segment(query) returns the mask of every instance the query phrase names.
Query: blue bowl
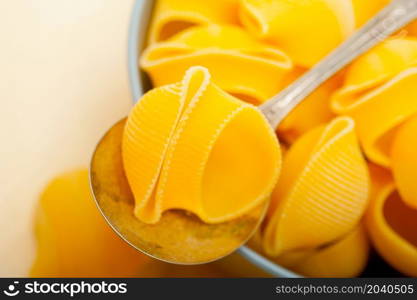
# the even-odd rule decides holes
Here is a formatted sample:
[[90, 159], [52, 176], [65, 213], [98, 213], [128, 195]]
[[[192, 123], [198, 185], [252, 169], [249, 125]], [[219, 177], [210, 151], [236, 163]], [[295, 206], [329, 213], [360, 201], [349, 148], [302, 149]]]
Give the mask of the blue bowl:
[[[131, 93], [133, 102], [136, 103], [143, 93], [149, 89], [150, 85], [146, 75], [140, 71], [138, 66], [140, 54], [145, 45], [149, 21], [151, 17], [154, 1], [146, 0], [136, 0], [132, 13], [129, 31], [128, 46], [128, 67]], [[264, 272], [273, 276], [277, 277], [296, 278], [301, 276], [290, 271], [280, 266], [254, 251], [246, 246], [243, 246], [237, 251], [243, 258]]]

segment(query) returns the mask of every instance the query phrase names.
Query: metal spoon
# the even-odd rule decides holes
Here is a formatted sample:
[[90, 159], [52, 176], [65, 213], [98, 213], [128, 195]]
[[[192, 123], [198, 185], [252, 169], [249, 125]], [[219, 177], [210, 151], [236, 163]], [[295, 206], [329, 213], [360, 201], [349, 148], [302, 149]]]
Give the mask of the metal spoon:
[[[133, 208], [134, 200], [124, 173], [121, 157], [121, 141], [125, 118], [112, 127], [104, 136], [98, 144], [91, 161], [90, 172], [91, 187], [98, 206], [103, 215], [111, 226], [124, 240], [137, 249], [155, 258], [165, 261], [178, 264], [199, 264], [214, 261], [230, 254], [244, 244], [253, 235], [264, 216], [268, 205], [267, 201], [243, 217], [226, 223], [211, 225], [202, 222], [195, 216], [185, 211], [171, 211], [165, 212], [160, 221], [154, 225], [148, 225], [138, 220], [133, 214]], [[382, 41], [390, 35], [417, 18], [417, 0], [395, 0], [366, 25], [311, 70], [276, 96], [261, 106], [260, 110], [267, 118], [272, 128], [276, 128], [285, 117], [312, 92], [333, 75], [360, 55]], [[261, 265], [270, 265], [269, 261], [253, 251], [246, 247], [241, 250], [241, 254], [252, 260], [258, 260]]]

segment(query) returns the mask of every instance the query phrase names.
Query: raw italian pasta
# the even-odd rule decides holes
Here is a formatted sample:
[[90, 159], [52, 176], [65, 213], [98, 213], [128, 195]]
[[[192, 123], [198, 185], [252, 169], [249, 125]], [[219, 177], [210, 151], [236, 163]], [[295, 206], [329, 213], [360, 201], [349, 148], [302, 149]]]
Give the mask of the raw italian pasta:
[[190, 27], [198, 25], [205, 25], [214, 24], [229, 25], [238, 23], [237, 9], [239, 0], [210, 0], [210, 4], [205, 0], [157, 0], [153, 12], [153, 16], [149, 32], [149, 43], [165, 41], [173, 36]]
[[329, 245], [314, 251], [312, 254], [298, 262], [292, 269], [297, 272], [305, 276], [314, 277], [327, 277], [336, 278], [340, 277], [344, 278], [349, 277], [355, 277], [361, 274], [367, 263], [370, 250], [370, 242], [365, 229], [363, 225], [361, 224], [340, 240]]
[[347, 72], [344, 86], [333, 96], [332, 105], [335, 112], [350, 116], [356, 121], [359, 138], [366, 154], [369, 159], [376, 163], [386, 167], [390, 166], [390, 150], [393, 138], [399, 126], [408, 118], [417, 112], [417, 102], [411, 100], [417, 96], [415, 86], [417, 82], [417, 68], [413, 68], [417, 62], [417, 40], [400, 38], [388, 41], [374, 49], [355, 62]]
[[367, 205], [369, 185], [369, 177], [367, 168], [364, 158], [361, 153], [354, 131], [354, 121], [349, 118], [337, 118], [327, 125], [317, 127], [306, 133], [291, 147], [286, 155], [283, 165], [282, 174], [273, 194], [264, 234], [263, 246], [267, 255], [278, 256], [296, 250], [311, 249], [338, 239], [352, 230], [356, 226], [363, 215]]
[[240, 10], [240, 18], [243, 25], [253, 34], [276, 45], [289, 54], [296, 64], [303, 67], [311, 67], [348, 37], [354, 31], [355, 25], [355, 20], [354, 9], [350, 0], [242, 0]]
[[238, 27], [212, 25], [200, 27], [195, 27], [185, 31], [167, 42], [154, 44], [144, 51], [141, 60], [141, 66], [150, 76], [155, 87], [179, 81], [187, 69], [197, 65], [205, 67], [210, 71], [214, 82], [226, 91], [252, 103], [259, 104], [275, 94], [282, 88], [281, 78], [292, 69], [292, 63], [286, 54], [279, 50], [261, 43]]
[[409, 208], [404, 204], [396, 190], [394, 182], [389, 172], [379, 167], [371, 165], [370, 167], [373, 185], [372, 190], [371, 203], [366, 216], [366, 222], [369, 233], [375, 247], [385, 260], [401, 272], [410, 276], [417, 276], [417, 236], [416, 232], [417, 224], [417, 210]]
[[208, 70], [201, 67], [193, 67], [187, 73], [182, 82], [152, 90], [141, 99], [132, 111], [126, 124], [122, 147], [122, 154], [126, 175], [135, 198], [135, 215], [144, 223], [157, 223], [164, 211], [171, 209], [183, 209], [194, 213], [207, 223], [219, 223], [239, 217], [259, 205], [269, 197], [277, 180], [280, 168], [280, 150], [277, 138], [264, 117], [255, 107], [229, 95], [212, 83]]

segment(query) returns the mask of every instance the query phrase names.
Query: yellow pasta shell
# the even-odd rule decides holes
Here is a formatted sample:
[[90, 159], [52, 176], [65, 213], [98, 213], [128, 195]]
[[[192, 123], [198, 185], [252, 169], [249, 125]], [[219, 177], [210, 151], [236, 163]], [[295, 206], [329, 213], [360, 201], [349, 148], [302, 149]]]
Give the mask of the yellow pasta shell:
[[408, 120], [401, 126], [396, 135], [393, 142], [391, 153], [392, 169], [398, 190], [404, 201], [412, 208], [417, 209], [417, 157], [416, 153], [417, 147], [417, 115], [415, 115]]
[[191, 67], [197, 65], [205, 67], [211, 72], [214, 82], [226, 91], [254, 104], [258, 104], [268, 99], [277, 93], [282, 87], [281, 83], [283, 76], [291, 70], [292, 64], [287, 55], [283, 52], [261, 43], [240, 28], [231, 26], [210, 25], [191, 28], [178, 35], [174, 38], [167, 42], [154, 44], [145, 50], [140, 61], [140, 65], [150, 76], [153, 83], [156, 87], [180, 81], [185, 71]]
[[237, 24], [238, 20], [237, 11], [239, 0], [211, 0], [209, 6], [206, 0], [157, 0], [153, 11], [153, 15], [149, 31], [149, 43], [159, 42], [164, 41], [172, 37], [186, 29], [193, 26], [213, 24]]
[[361, 274], [366, 266], [368, 261], [370, 249], [370, 243], [364, 226], [360, 225], [339, 241], [325, 247], [317, 250], [308, 257], [298, 262], [298, 263], [291, 269], [305, 276], [318, 278], [344, 278], [355, 277]]
[[417, 91], [415, 87], [417, 83], [417, 68], [411, 68], [401, 73], [383, 85], [372, 90], [352, 104], [349, 110], [346, 114], [352, 117], [356, 122], [358, 135], [367, 157], [375, 163], [386, 167], [390, 167], [390, 151], [393, 139], [395, 136], [399, 125], [417, 112], [417, 101], [413, 101], [417, 96]]
[[264, 234], [264, 249], [269, 256], [278, 256], [290, 251], [314, 248], [333, 241], [350, 232], [358, 223], [363, 214], [367, 204], [369, 184], [369, 177], [366, 164], [359, 147], [355, 132], [353, 119], [340, 117], [328, 124], [311, 130], [301, 137], [290, 149], [286, 155], [283, 165], [283, 172], [273, 193]]
[[242, 0], [240, 10], [240, 18], [243, 25], [251, 32], [257, 36], [266, 40], [278, 46], [291, 56], [296, 64], [303, 67], [311, 67], [332, 50], [354, 31], [355, 25], [355, 19], [354, 12], [351, 0], [299, 0], [295, 1], [281, 0]]
[[142, 221], [148, 223], [156, 223], [164, 211], [171, 209], [183, 209], [194, 213], [207, 223], [219, 223], [239, 217], [259, 205], [269, 197], [277, 180], [280, 168], [280, 148], [274, 132], [257, 108], [229, 95], [212, 83], [208, 70], [202, 67], [193, 67], [186, 74], [181, 83], [158, 88], [145, 95], [138, 103], [129, 116], [125, 129], [122, 146], [122, 154], [126, 175], [135, 198], [135, 215]]
[[392, 177], [387, 171], [377, 166], [371, 165], [370, 170], [371, 170], [373, 186], [370, 206], [366, 215], [366, 224], [373, 244], [381, 256], [396, 269], [407, 275], [417, 277], [417, 237], [416, 233], [417, 223], [417, 210], [409, 207], [404, 204], [396, 190]]
[[348, 69], [345, 76], [345, 81], [343, 87], [334, 94], [332, 98], [332, 106], [335, 112], [341, 114], [347, 113], [362, 97], [376, 88], [387, 82], [400, 73], [417, 64], [417, 39], [411, 38], [393, 38], [385, 41], [357, 59]]

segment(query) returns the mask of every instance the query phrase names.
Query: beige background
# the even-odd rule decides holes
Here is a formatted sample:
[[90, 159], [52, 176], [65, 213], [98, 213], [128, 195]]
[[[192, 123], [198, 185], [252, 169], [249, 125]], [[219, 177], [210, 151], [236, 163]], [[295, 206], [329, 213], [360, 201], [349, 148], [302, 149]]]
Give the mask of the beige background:
[[126, 114], [131, 104], [126, 65], [126, 46], [128, 22], [133, 0], [0, 0], [0, 159], [0, 276], [25, 276], [34, 256], [34, 244], [31, 225], [34, 205], [44, 185], [56, 174], [80, 166], [87, 166], [95, 144], [106, 128]]

